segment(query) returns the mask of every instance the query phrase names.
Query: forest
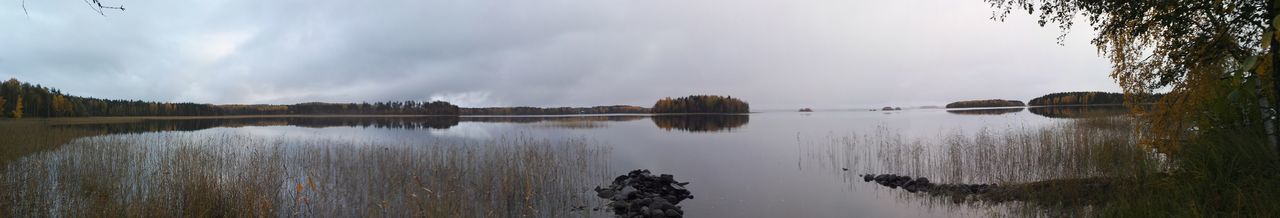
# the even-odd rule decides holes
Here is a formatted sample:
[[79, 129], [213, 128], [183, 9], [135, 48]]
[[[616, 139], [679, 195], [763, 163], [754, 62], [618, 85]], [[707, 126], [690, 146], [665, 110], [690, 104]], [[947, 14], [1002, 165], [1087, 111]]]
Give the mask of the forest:
[[1023, 102], [1015, 100], [991, 99], [986, 100], [971, 100], [954, 102], [949, 104], [945, 105], [945, 108], [964, 108], [987, 107], [1017, 107], [1026, 106]]
[[318, 115], [351, 114], [406, 115], [460, 115], [460, 108], [444, 101], [424, 102], [417, 101], [362, 103], [305, 103], [289, 105], [221, 105], [190, 103], [174, 103], [100, 99], [67, 95], [59, 90], [23, 82], [12, 78], [0, 84], [0, 113], [9, 118], [38, 117], [79, 117], [102, 116], [211, 116], [234, 115]]
[[750, 112], [748, 103], [738, 99], [728, 96], [698, 95], [683, 97], [673, 99], [669, 97], [657, 101], [652, 109], [652, 113], [748, 113]]
[[613, 106], [577, 107], [557, 107], [551, 108], [529, 107], [499, 107], [477, 108], [465, 108], [461, 109], [461, 115], [555, 115], [578, 114], [641, 114], [650, 113], [650, 109], [638, 106], [622, 105], [615, 105]]
[[[1028, 102], [1030, 106], [1044, 106], [1067, 105], [1119, 105], [1124, 104], [1125, 99], [1125, 95], [1121, 93], [1103, 92], [1091, 91], [1089, 92], [1062, 92], [1049, 94], [1039, 97], [1033, 99]], [[1163, 96], [1162, 94], [1154, 94], [1141, 99], [1141, 102], [1153, 102]]]

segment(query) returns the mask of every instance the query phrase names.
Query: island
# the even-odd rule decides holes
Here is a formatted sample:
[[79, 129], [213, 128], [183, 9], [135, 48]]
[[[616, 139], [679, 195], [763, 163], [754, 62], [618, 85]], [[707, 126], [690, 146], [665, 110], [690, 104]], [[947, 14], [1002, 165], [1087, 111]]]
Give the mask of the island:
[[[1125, 103], [1125, 93], [1093, 91], [1083, 91], [1081, 92], [1065, 92], [1053, 93], [1032, 99], [1028, 102], [1030, 106], [1062, 106], [1073, 105], [1077, 106], [1098, 105], [1121, 105]], [[1164, 94], [1147, 94], [1138, 96], [1137, 100], [1143, 103], [1150, 103], [1159, 100]]]
[[730, 96], [700, 95], [693, 95], [685, 97], [675, 98], [668, 97], [657, 101], [651, 110], [652, 113], [659, 114], [686, 113], [749, 113], [749, 107], [748, 103]]
[[954, 102], [946, 105], [945, 104], [945, 108], [967, 108], [990, 107], [1020, 107], [1027, 106], [1021, 101], [1015, 100], [993, 99], [988, 99], [986, 100], [971, 100]]
[[810, 108], [803, 108], [799, 109], [799, 112], [812, 112], [814, 111]]

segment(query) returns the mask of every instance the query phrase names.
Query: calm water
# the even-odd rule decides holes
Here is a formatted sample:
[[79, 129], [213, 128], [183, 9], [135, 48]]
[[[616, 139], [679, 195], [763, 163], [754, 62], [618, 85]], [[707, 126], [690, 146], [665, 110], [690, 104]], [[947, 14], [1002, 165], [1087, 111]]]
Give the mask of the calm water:
[[[980, 111], [953, 111], [926, 109], [887, 112], [871, 111], [770, 112], [745, 115], [706, 116], [560, 116], [538, 117], [430, 117], [266, 118], [187, 120], [147, 120], [140, 123], [77, 125], [70, 128], [104, 129], [112, 134], [162, 138], [166, 135], [229, 135], [268, 139], [292, 146], [303, 146], [316, 141], [350, 141], [354, 147], [363, 144], [409, 144], [419, 141], [465, 144], [504, 138], [524, 138], [549, 141], [580, 140], [608, 148], [603, 160], [585, 165], [601, 175], [584, 175], [581, 189], [568, 189], [576, 197], [594, 195], [587, 190], [594, 185], [604, 185], [612, 177], [636, 169], [649, 169], [655, 173], [674, 174], [677, 180], [691, 182], [690, 189], [696, 198], [680, 203], [690, 217], [933, 217], [984, 216], [988, 209], [980, 206], [949, 204], [862, 182], [857, 173], [891, 173], [934, 176], [945, 175], [942, 169], [925, 169], [921, 163], [942, 163], [944, 136], [988, 130], [1031, 129], [1062, 122], [1083, 111], [1070, 109], [1050, 110], [1017, 108]], [[996, 182], [977, 177], [941, 177], [934, 182]], [[600, 201], [578, 201], [589, 207], [599, 207]], [[608, 216], [606, 212], [583, 212], [593, 216]]]

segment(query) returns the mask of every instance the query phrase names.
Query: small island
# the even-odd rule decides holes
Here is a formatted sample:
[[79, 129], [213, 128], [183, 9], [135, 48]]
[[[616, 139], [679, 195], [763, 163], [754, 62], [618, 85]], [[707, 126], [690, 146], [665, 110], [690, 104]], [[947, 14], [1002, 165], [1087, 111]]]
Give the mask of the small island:
[[799, 109], [799, 112], [812, 112], [814, 111], [810, 108], [803, 108]]
[[900, 107], [895, 107], [887, 106], [880, 109], [882, 111], [898, 111], [903, 109]]
[[749, 113], [749, 104], [743, 101], [729, 96], [699, 95], [675, 98], [667, 97], [656, 102], [651, 111], [656, 114], [687, 113]]
[[954, 102], [946, 105], [945, 108], [967, 108], [990, 107], [1020, 107], [1027, 106], [1021, 101], [1015, 100], [993, 99], [986, 100], [971, 100]]

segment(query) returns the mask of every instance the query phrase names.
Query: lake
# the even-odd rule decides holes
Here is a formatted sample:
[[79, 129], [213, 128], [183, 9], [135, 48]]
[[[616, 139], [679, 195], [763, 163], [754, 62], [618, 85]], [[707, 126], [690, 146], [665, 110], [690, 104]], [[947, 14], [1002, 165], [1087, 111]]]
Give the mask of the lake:
[[[941, 183], [1006, 183], [1091, 175], [1111, 169], [1091, 160], [1076, 160], [1063, 153], [1077, 152], [1068, 148], [1038, 148], [1029, 144], [1062, 146], [1066, 140], [1098, 140], [1093, 137], [1056, 136], [1074, 117], [1091, 110], [1005, 108], [989, 110], [910, 109], [901, 111], [868, 111], [766, 112], [743, 115], [620, 115], [507, 117], [501, 116], [427, 117], [257, 117], [226, 119], [147, 119], [135, 122], [57, 124], [53, 128], [96, 132], [50, 150], [28, 154], [6, 165], [4, 181], [10, 191], [0, 212], [32, 212], [24, 214], [115, 215], [171, 210], [208, 212], [168, 215], [212, 215], [228, 209], [243, 214], [286, 216], [330, 215], [343, 216], [403, 215], [408, 216], [612, 216], [601, 209], [606, 202], [597, 198], [591, 188], [608, 185], [612, 178], [635, 169], [647, 169], [657, 174], [673, 174], [678, 181], [687, 182], [695, 198], [680, 204], [689, 217], [983, 217], [996, 214], [1025, 213], [1027, 205], [966, 203], [888, 188], [863, 181], [859, 174], [891, 173], [926, 177]], [[113, 205], [127, 209], [100, 211]]]

